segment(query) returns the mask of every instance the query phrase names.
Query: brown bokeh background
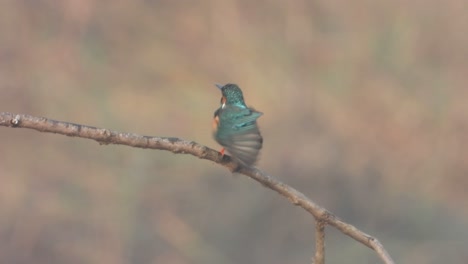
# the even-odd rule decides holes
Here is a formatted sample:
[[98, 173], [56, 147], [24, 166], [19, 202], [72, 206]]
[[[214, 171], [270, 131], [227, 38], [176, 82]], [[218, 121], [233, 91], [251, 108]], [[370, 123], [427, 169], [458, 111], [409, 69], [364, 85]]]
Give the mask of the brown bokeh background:
[[[146, 135], [180, 137], [219, 149], [211, 136], [211, 119], [221, 96], [213, 83], [235, 82], [243, 88], [247, 103], [265, 114], [259, 121], [264, 137], [264, 147], [258, 167], [298, 189], [345, 220], [379, 239], [398, 263], [467, 263], [468, 233], [468, 14], [465, 1], [287, 1], [175, 1], [5, 0], [0, 9], [0, 111], [28, 114]], [[21, 129], [0, 128], [0, 263], [309, 263], [313, 252], [313, 222], [310, 216], [275, 193], [242, 176], [233, 177], [222, 166], [190, 156], [118, 146], [101, 146], [93, 141]], [[379, 263], [372, 251], [328, 227], [326, 263]]]

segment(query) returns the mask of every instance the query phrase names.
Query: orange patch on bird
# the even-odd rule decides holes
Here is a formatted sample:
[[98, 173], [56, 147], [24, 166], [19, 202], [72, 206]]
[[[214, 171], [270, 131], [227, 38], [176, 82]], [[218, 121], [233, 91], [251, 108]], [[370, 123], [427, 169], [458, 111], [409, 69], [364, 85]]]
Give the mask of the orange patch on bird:
[[224, 106], [227, 100], [225, 96], [222, 96], [220, 102], [222, 106], [223, 109], [224, 107]]
[[219, 123], [219, 117], [216, 115], [213, 120], [213, 130], [216, 131], [217, 131]]

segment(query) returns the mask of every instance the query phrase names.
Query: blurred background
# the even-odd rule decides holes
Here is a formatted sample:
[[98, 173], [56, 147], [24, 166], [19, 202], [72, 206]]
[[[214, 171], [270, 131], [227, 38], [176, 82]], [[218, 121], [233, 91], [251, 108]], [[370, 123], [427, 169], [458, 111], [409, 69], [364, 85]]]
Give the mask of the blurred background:
[[[344, 220], [379, 239], [397, 263], [468, 263], [468, 221], [468, 34], [468, 14], [465, 1], [342, 1], [176, 1], [4, 0], [0, 9], [0, 111], [27, 114], [145, 135], [178, 137], [219, 149], [211, 134], [212, 113], [219, 105], [220, 93], [213, 83], [237, 83], [243, 89], [247, 104], [265, 113], [258, 121], [264, 137], [264, 147], [258, 167], [297, 189]], [[219, 165], [187, 155], [175, 155], [169, 152], [109, 145], [101, 146], [94, 141], [26, 130], [0, 127], [0, 258], [2, 263], [310, 263], [314, 246], [314, 225], [311, 216], [270, 190], [243, 176], [235, 176]], [[327, 228], [326, 263], [381, 263], [374, 252], [331, 228]]]

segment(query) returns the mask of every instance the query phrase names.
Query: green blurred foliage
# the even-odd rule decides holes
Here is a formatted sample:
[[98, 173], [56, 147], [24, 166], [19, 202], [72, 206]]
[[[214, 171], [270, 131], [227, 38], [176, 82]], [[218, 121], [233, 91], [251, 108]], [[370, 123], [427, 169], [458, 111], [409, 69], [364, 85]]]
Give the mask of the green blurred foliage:
[[[0, 111], [23, 113], [146, 135], [180, 137], [218, 148], [211, 136], [211, 119], [221, 96], [213, 83], [235, 82], [243, 88], [247, 103], [266, 114], [259, 121], [264, 137], [264, 147], [259, 167], [298, 189], [345, 220], [380, 239], [398, 263], [463, 263], [467, 262], [468, 224], [467, 190], [468, 182], [468, 34], [468, 12], [464, 1], [303, 1], [97, 1], [5, 0], [0, 11]], [[226, 170], [212, 163], [182, 155], [117, 146], [101, 146], [92, 141], [20, 129], [0, 128], [0, 260], [9, 263], [308, 263], [313, 253], [313, 222], [310, 215], [294, 207], [276, 194], [243, 177], [231, 177]], [[328, 227], [326, 263], [379, 263], [373, 252]]]

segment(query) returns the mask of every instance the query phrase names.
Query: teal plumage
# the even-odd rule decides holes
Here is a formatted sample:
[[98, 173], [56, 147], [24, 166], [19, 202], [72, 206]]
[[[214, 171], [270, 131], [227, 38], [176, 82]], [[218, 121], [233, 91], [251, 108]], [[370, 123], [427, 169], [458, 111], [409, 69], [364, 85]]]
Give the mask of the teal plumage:
[[221, 145], [231, 154], [233, 159], [239, 164], [247, 166], [254, 165], [257, 160], [260, 151], [262, 147], [263, 140], [257, 125], [257, 119], [263, 114], [246, 106], [244, 100], [242, 92], [238, 86], [234, 84], [227, 84], [223, 86], [219, 85], [216, 86], [222, 91], [221, 107], [214, 112], [215, 124], [214, 138]]

